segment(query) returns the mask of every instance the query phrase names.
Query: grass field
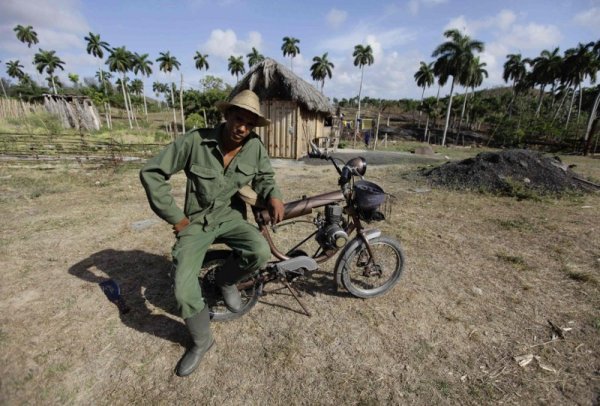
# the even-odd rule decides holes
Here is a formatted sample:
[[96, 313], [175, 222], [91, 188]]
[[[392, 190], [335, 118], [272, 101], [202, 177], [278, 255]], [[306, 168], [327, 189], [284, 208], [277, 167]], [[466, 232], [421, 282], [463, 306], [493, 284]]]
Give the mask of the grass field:
[[[31, 167], [15, 162], [0, 163], [0, 258], [3, 278], [0, 288], [0, 404], [7, 404], [364, 404], [597, 404], [600, 394], [600, 294], [600, 196], [596, 194], [519, 201], [485, 194], [432, 189], [410, 174], [417, 166], [400, 161], [383, 167], [369, 166], [367, 177], [398, 197], [390, 222], [373, 224], [403, 244], [407, 262], [401, 282], [383, 298], [359, 300], [336, 288], [332, 276], [334, 261], [326, 262], [315, 278], [301, 283], [308, 292], [303, 299], [314, 315], [306, 317], [291, 296], [281, 293], [267, 294], [246, 317], [227, 323], [213, 323], [216, 345], [197, 372], [185, 379], [174, 376], [173, 369], [189, 341], [172, 296], [169, 277], [172, 236], [170, 227], [153, 216], [133, 166], [87, 169], [75, 163]], [[277, 178], [287, 200], [336, 189], [335, 171], [321, 166], [276, 164]], [[131, 312], [122, 315], [105, 297], [98, 283], [110, 278], [118, 281]], [[564, 162], [577, 164], [575, 171], [600, 180], [600, 161], [589, 158], [562, 157]], [[172, 178], [174, 195], [181, 203], [184, 193], [184, 177]], [[461, 156], [479, 151], [448, 148], [447, 154]]]

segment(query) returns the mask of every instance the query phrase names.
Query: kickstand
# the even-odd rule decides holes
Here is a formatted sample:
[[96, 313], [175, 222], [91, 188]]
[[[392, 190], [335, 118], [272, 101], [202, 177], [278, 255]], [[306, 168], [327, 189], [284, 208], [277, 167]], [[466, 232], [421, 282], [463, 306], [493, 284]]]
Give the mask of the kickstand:
[[292, 286], [290, 284], [284, 276], [280, 280], [291, 293], [296, 300], [302, 308], [305, 313], [308, 317], [312, 316], [310, 312], [302, 302], [300, 299], [301, 294]]

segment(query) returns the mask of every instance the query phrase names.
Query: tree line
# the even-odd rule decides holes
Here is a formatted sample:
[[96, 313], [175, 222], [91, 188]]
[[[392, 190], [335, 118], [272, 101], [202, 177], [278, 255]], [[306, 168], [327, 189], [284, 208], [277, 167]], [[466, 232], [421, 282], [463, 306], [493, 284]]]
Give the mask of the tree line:
[[[542, 51], [538, 57], [525, 58], [520, 54], [509, 54], [504, 65], [503, 77], [510, 89], [510, 95], [493, 96], [509, 100], [492, 101], [476, 91], [488, 76], [485, 62], [481, 62], [479, 54], [484, 51], [485, 44], [454, 29], [444, 31], [445, 40], [433, 50], [431, 63], [422, 61], [414, 75], [415, 82], [422, 90], [420, 103], [416, 107], [419, 112], [417, 127], [421, 127], [421, 118], [425, 115], [423, 141], [431, 142], [431, 124], [435, 125], [445, 109], [440, 145], [445, 145], [453, 116], [453, 124], [459, 135], [465, 124], [472, 129], [479, 119], [479, 129], [484, 121], [493, 137], [514, 142], [521, 140], [530, 133], [543, 131], [555, 141], [580, 131], [579, 123], [586, 106], [587, 122], [581, 136], [584, 153], [589, 150], [600, 101], [600, 87], [582, 87], [587, 79], [594, 85], [600, 64], [600, 41], [579, 44], [559, 55], [559, 48]], [[110, 108], [114, 103], [111, 79], [116, 76], [114, 83], [121, 94], [121, 105], [126, 111], [130, 129], [137, 120], [132, 107], [132, 94], [143, 102], [143, 113], [147, 117], [147, 107], [144, 83], [138, 76], [151, 77], [154, 62], [158, 62], [158, 69], [171, 77], [170, 83], [153, 82], [152, 89], [157, 96], [162, 94], [173, 111], [173, 124], [177, 123], [176, 105], [180, 107], [182, 124], [185, 132], [185, 116], [195, 113], [189, 108], [184, 108], [184, 96], [188, 101], [214, 98], [217, 90], [222, 92], [227, 89], [222, 80], [216, 87], [212, 76], [205, 91], [213, 91], [212, 97], [204, 98], [185, 96], [182, 82], [179, 89], [171, 75], [180, 69], [181, 62], [168, 51], [159, 53], [159, 57], [153, 62], [147, 53], [130, 52], [125, 46], [112, 47], [98, 35], [90, 32], [85, 38], [87, 53], [104, 61], [109, 71], [99, 69], [96, 75], [98, 87], [87, 81], [88, 90], [97, 90], [92, 94], [94, 101], [104, 105], [107, 125], [111, 127]], [[45, 73], [48, 86], [56, 94], [63, 85], [55, 74], [57, 70], [64, 70], [65, 63], [57, 56], [55, 51], [39, 49], [32, 61], [39, 74]], [[357, 44], [352, 54], [354, 65], [360, 69], [361, 77], [356, 100], [358, 107], [355, 119], [361, 120], [361, 103], [375, 104], [376, 99], [362, 96], [364, 69], [374, 63], [373, 50], [370, 45]], [[322, 93], [326, 78], [331, 79], [335, 67], [326, 54], [313, 57], [310, 72]], [[37, 84], [24, 71], [19, 59], [6, 62], [7, 75], [17, 80], [21, 91], [28, 87], [35, 90]], [[289, 57], [292, 72], [294, 59], [300, 52], [300, 39], [286, 36], [282, 40], [281, 50], [284, 58]], [[17, 39], [29, 47], [38, 43], [38, 37], [32, 26], [17, 25], [14, 29]], [[228, 70], [237, 79], [246, 72], [244, 57], [231, 55], [228, 60]], [[193, 58], [195, 69], [209, 71], [209, 56], [197, 50]], [[249, 69], [263, 61], [266, 57], [254, 47], [246, 56]], [[453, 105], [457, 85], [465, 89], [459, 96], [460, 114]], [[437, 83], [438, 87], [436, 98], [425, 98], [425, 90]], [[449, 82], [451, 88], [448, 96], [440, 99], [440, 89]], [[79, 87], [79, 75], [71, 73], [67, 76], [75, 88]], [[380, 108], [385, 108], [398, 101], [381, 101]], [[569, 127], [576, 110], [576, 129]], [[594, 101], [590, 102], [589, 92], [595, 93]], [[503, 104], [505, 108], [495, 109], [494, 104]], [[559, 124], [564, 126], [562, 133], [556, 130]], [[533, 109], [531, 100], [534, 95], [537, 99]], [[4, 83], [0, 80], [5, 97]], [[203, 119], [205, 125], [207, 120], [205, 112]], [[550, 122], [550, 127], [540, 124]], [[513, 136], [507, 135], [507, 131], [512, 131]], [[179, 92], [179, 103], [175, 98]], [[522, 123], [536, 123], [528, 126]]]

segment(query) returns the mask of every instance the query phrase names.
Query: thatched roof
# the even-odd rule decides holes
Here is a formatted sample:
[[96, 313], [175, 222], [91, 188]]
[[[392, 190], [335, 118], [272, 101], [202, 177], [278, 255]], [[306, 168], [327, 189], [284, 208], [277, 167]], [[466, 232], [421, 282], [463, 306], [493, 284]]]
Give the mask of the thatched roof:
[[283, 65], [267, 57], [264, 61], [253, 66], [249, 71], [237, 84], [232, 91], [229, 97], [231, 98], [241, 91], [247, 89], [254, 91], [262, 99], [270, 99], [294, 101], [302, 105], [309, 111], [330, 114], [333, 112], [332, 107], [327, 98], [322, 94], [312, 85], [305, 81]]

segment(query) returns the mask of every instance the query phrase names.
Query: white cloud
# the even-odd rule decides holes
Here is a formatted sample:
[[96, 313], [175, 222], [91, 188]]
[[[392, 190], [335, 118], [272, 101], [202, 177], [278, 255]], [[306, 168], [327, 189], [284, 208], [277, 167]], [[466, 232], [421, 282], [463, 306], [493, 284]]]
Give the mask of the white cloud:
[[509, 30], [514, 24], [517, 18], [516, 14], [514, 12], [505, 9], [500, 11], [497, 15], [479, 20], [468, 20], [463, 14], [453, 19], [446, 25], [445, 30], [450, 29], [458, 29], [467, 35], [472, 36], [476, 35], [478, 31], [494, 29], [504, 31]]
[[530, 23], [526, 25], [515, 25], [512, 29], [500, 42], [517, 49], [533, 50], [548, 47], [554, 47], [559, 43], [562, 38], [562, 35], [558, 29], [558, 28], [552, 25], [543, 25], [534, 23]]
[[326, 18], [327, 23], [333, 28], [338, 28], [346, 21], [348, 14], [346, 11], [333, 8], [327, 13]]
[[410, 13], [414, 16], [416, 16], [419, 12], [422, 6], [430, 7], [445, 3], [448, 1], [446, 0], [410, 0], [407, 5], [407, 7]]
[[[38, 35], [39, 43], [35, 46], [47, 49], [59, 50], [77, 46], [81, 47], [84, 43], [83, 38], [89, 31], [89, 26], [86, 20], [81, 14], [79, 1], [73, 0], [58, 0], [50, 2], [43, 0], [20, 1], [16, 0], [2, 0], [0, 4], [0, 30], [4, 33], [12, 30], [18, 23], [25, 26], [31, 25]], [[3, 34], [0, 49], [11, 49], [9, 42], [17, 41], [13, 31], [7, 39]]]
[[232, 55], [237, 56], [245, 56], [254, 47], [260, 51], [262, 43], [262, 38], [261, 34], [255, 31], [251, 31], [248, 35], [247, 39], [238, 39], [236, 34], [232, 29], [225, 30], [217, 29], [212, 31], [208, 40], [202, 45], [202, 49], [206, 49], [207, 53], [225, 59]]
[[595, 7], [588, 10], [578, 13], [573, 19], [574, 22], [579, 25], [589, 29], [596, 34], [600, 34], [600, 7]]
[[320, 43], [318, 47], [323, 49], [332, 50], [331, 53], [346, 53], [351, 50], [353, 50], [355, 45], [360, 44], [367, 44], [373, 47], [377, 46], [383, 49], [400, 46], [408, 43], [416, 38], [415, 34], [403, 28], [397, 28], [385, 31], [379, 31], [365, 25], [361, 25], [350, 32], [347, 32], [339, 36], [330, 38]]

